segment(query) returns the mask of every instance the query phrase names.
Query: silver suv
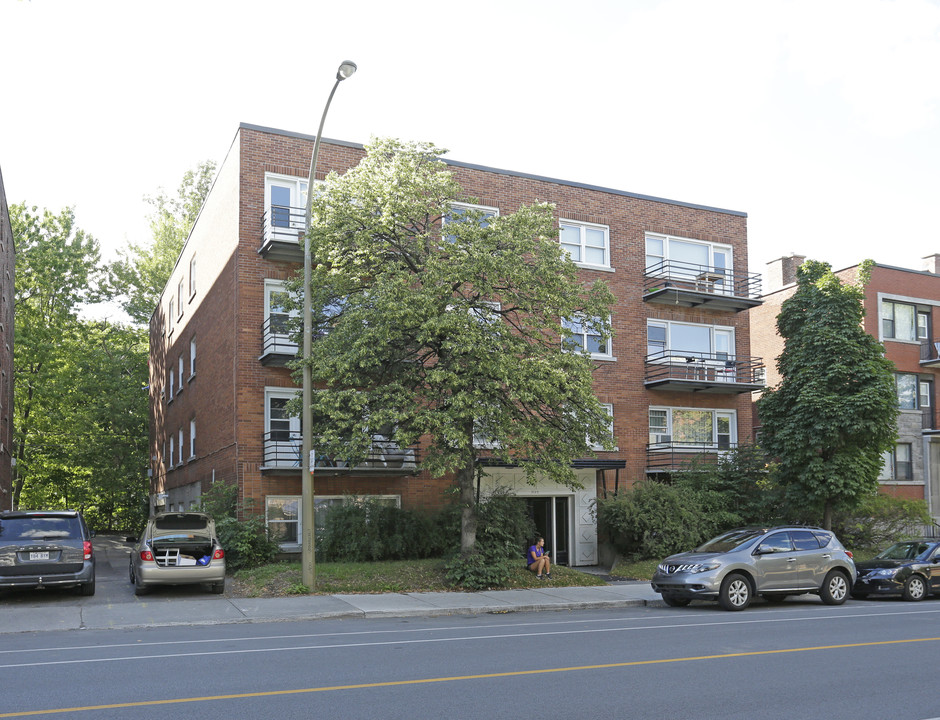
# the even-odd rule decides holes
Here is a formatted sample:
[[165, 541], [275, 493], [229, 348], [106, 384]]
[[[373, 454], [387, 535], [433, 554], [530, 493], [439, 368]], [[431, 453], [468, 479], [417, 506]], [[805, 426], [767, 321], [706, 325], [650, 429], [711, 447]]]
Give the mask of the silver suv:
[[813, 527], [784, 526], [771, 528], [740, 528], [729, 531], [709, 541], [692, 551], [671, 556], [660, 564], [652, 579], [652, 589], [661, 594], [665, 604], [676, 607], [688, 605], [693, 599], [717, 600], [725, 610], [744, 610], [756, 594], [770, 601], [780, 601], [792, 594], [814, 593], [819, 595], [824, 603], [832, 605], [842, 604], [849, 594], [857, 574], [852, 554], [844, 548], [832, 532]]

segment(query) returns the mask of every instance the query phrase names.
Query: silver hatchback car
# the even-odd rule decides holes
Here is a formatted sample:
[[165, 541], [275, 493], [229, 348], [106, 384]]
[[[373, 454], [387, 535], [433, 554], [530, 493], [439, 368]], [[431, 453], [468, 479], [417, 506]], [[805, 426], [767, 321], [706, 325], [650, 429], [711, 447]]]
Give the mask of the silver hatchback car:
[[214, 522], [209, 515], [199, 512], [169, 512], [158, 514], [151, 518], [131, 555], [129, 574], [137, 595], [145, 594], [153, 585], [171, 585], [208, 583], [213, 593], [223, 594], [226, 569], [225, 554], [217, 539]]
[[811, 593], [818, 594], [825, 604], [837, 605], [845, 602], [856, 579], [857, 572], [851, 553], [845, 549], [832, 532], [813, 527], [784, 526], [771, 528], [738, 528], [722, 534], [692, 551], [670, 556], [659, 565], [652, 579], [652, 589], [661, 594], [665, 603], [671, 606], [686, 606], [694, 599], [716, 600], [726, 610], [744, 610], [756, 594], [770, 601], [781, 601], [789, 595]]

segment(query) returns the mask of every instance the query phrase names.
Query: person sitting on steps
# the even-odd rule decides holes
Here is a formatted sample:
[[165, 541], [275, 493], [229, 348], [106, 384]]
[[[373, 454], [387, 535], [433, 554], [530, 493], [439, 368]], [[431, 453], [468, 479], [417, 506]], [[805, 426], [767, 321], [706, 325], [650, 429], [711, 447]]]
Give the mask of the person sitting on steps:
[[538, 537], [533, 545], [529, 549], [527, 557], [527, 568], [531, 571], [536, 573], [537, 579], [541, 580], [543, 577], [543, 572], [546, 579], [551, 579], [551, 565], [548, 551], [544, 551], [544, 538]]

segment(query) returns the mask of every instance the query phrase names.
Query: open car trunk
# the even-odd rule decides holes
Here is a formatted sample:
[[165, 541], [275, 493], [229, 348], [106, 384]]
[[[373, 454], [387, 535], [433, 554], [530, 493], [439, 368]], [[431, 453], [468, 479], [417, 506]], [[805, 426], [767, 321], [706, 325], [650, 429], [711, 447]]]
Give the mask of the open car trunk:
[[156, 564], [162, 567], [193, 565], [208, 565], [211, 560], [213, 549], [213, 542], [207, 538], [182, 539], [178, 537], [155, 538], [150, 542]]

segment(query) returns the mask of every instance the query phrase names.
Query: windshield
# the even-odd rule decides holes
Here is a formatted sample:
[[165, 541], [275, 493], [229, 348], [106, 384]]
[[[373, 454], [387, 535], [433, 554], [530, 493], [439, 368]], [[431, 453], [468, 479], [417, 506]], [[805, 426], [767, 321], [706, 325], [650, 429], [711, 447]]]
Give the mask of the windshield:
[[914, 541], [896, 543], [877, 555], [875, 559], [900, 560], [912, 560], [927, 552], [930, 546], [927, 543]]
[[695, 552], [728, 552], [734, 550], [763, 535], [766, 531], [762, 529], [748, 528], [743, 528], [727, 532], [712, 539], [700, 546], [695, 548]]
[[5, 540], [27, 540], [82, 538], [78, 517], [27, 516], [25, 517], [11, 517], [0, 521], [0, 537]]

